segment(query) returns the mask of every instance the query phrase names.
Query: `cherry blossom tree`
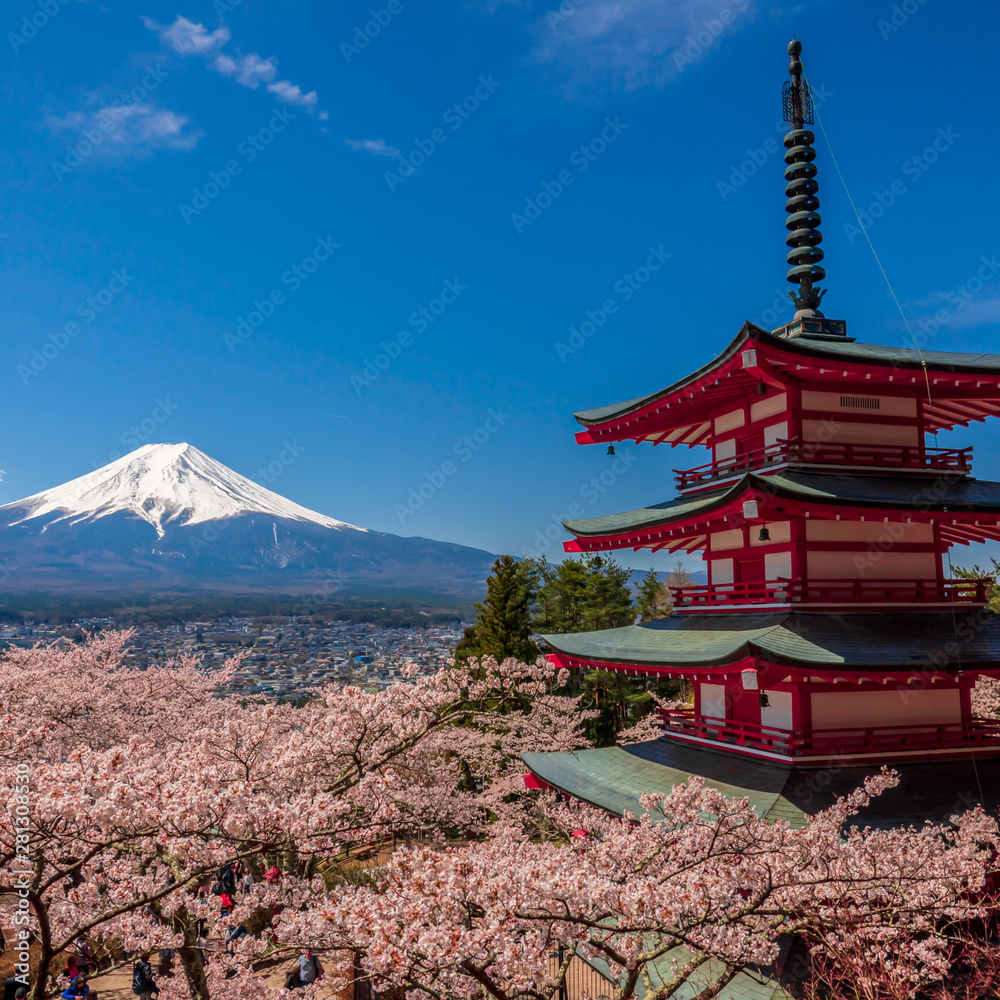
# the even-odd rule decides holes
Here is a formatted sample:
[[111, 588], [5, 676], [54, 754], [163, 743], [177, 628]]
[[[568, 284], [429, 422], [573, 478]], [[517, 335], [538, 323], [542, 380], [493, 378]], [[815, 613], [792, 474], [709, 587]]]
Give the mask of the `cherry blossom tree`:
[[[643, 816], [622, 819], [522, 787], [519, 752], [585, 747], [578, 702], [555, 694], [563, 679], [542, 663], [475, 661], [374, 692], [328, 688], [300, 708], [216, 694], [236, 664], [212, 672], [187, 659], [140, 672], [125, 665], [126, 636], [108, 636], [79, 649], [18, 651], [0, 662], [0, 898], [15, 900], [4, 926], [34, 934], [33, 999], [38, 1000], [61, 955], [84, 938], [107, 945], [115, 964], [128, 952], [175, 949], [179, 974], [161, 981], [163, 1000], [261, 1000], [272, 995], [252, 969], [263, 958], [283, 959], [308, 946], [334, 956], [358, 955], [378, 988], [397, 986], [418, 999], [552, 1000], [576, 956], [605, 962], [618, 983], [617, 1000], [629, 1000], [640, 988], [657, 1000], [709, 970], [717, 986], [749, 967], [774, 962], [781, 940], [794, 936], [812, 950], [817, 982], [854, 982], [865, 1000], [945, 987], [953, 968], [966, 968], [977, 936], [963, 932], [995, 913], [984, 894], [997, 826], [977, 810], [950, 825], [887, 832], [848, 827], [857, 811], [896, 780], [885, 773], [799, 830], [761, 820], [746, 800], [731, 801], [694, 778], [667, 796], [646, 796]], [[239, 859], [257, 879], [224, 919], [210, 887], [221, 867]], [[353, 881], [345, 877], [342, 862], [351, 848], [383, 842], [383, 863]], [[219, 950], [226, 928], [249, 928], [227, 956]], [[337, 959], [325, 962], [331, 978], [351, 971]], [[555, 969], [549, 956], [561, 948], [565, 961]]]
[[[713, 988], [720, 988], [749, 966], [768, 965], [777, 957], [779, 936], [799, 935], [836, 960], [844, 944], [913, 989], [940, 980], [948, 971], [949, 941], [936, 933], [941, 920], [972, 920], [983, 912], [968, 896], [983, 887], [989, 851], [997, 838], [997, 827], [978, 810], [959, 819], [957, 826], [890, 831], [843, 829], [853, 814], [897, 780], [885, 773], [799, 830], [761, 820], [746, 800], [732, 801], [695, 779], [666, 796], [645, 796], [643, 817], [618, 820], [590, 808], [550, 804], [564, 834], [561, 843], [529, 843], [514, 830], [499, 831], [486, 841], [440, 851], [422, 847], [396, 854], [372, 886], [353, 887], [326, 910], [328, 946], [356, 948], [379, 988], [404, 987], [417, 998], [556, 998], [573, 955], [606, 962], [617, 985], [616, 1000], [628, 1000], [641, 989], [650, 1000], [663, 999], [713, 965]], [[886, 976], [879, 972], [864, 997], [881, 997]], [[559, 943], [563, 946], [563, 966], [554, 969], [548, 959]], [[570, 834], [582, 826], [589, 832], [584, 849]]]
[[[81, 649], [20, 651], [0, 666], [5, 731], [0, 795], [10, 806], [0, 824], [0, 894], [24, 889], [41, 951], [37, 980], [43, 984], [54, 959], [87, 934], [121, 941], [130, 952], [154, 947], [177, 949], [191, 995], [208, 999], [211, 980], [197, 944], [200, 923], [214, 916], [202, 890], [222, 865], [239, 858], [260, 874], [267, 860], [290, 859], [282, 898], [249, 898], [231, 915], [234, 921], [308, 893], [312, 864], [392, 830], [415, 836], [483, 833], [491, 804], [499, 803], [511, 787], [511, 764], [519, 750], [579, 745], [572, 701], [551, 695], [554, 679], [547, 667], [489, 661], [424, 677], [373, 694], [354, 688], [331, 690], [301, 709], [214, 696], [216, 685], [230, 677], [234, 664], [211, 676], [190, 660], [147, 671], [133, 671], [122, 664], [127, 636], [111, 636]], [[19, 763], [30, 768], [30, 855], [19, 855], [15, 818]], [[471, 766], [483, 777], [472, 792], [461, 791], [462, 769]]]

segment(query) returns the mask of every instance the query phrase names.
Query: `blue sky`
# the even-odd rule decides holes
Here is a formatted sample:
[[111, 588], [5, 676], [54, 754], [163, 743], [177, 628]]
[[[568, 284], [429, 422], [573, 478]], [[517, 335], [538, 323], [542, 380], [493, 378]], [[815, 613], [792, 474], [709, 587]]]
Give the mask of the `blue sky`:
[[[624, 510], [673, 495], [672, 470], [702, 464], [702, 452], [626, 448], [615, 472], [602, 448], [575, 445], [572, 412], [655, 390], [705, 362], [785, 293], [782, 163], [764, 144], [777, 137], [788, 38], [797, 34], [824, 123], [855, 200], [864, 209], [897, 180], [895, 199], [869, 231], [912, 324], [933, 314], [1000, 249], [996, 184], [999, 8], [982, 0], [955, 7], [940, 0], [787, 4], [759, 0], [367, 1], [335, 4], [292, 0], [15, 0], [0, 15], [5, 134], [0, 215], [4, 344], [0, 502], [8, 502], [79, 475], [146, 441], [189, 441], [224, 463], [319, 511], [372, 528], [521, 553], [576, 503], [589, 515]], [[907, 335], [820, 138], [819, 164], [829, 293], [823, 307], [862, 341], [902, 344]], [[925, 343], [928, 349], [998, 351], [1000, 281], [992, 277]], [[1000, 478], [988, 427], [942, 435], [941, 444], [976, 444], [978, 476]], [[570, 331], [610, 297], [619, 307], [595, 335], [570, 351]], [[406, 501], [425, 481], [430, 496], [417, 512]]]

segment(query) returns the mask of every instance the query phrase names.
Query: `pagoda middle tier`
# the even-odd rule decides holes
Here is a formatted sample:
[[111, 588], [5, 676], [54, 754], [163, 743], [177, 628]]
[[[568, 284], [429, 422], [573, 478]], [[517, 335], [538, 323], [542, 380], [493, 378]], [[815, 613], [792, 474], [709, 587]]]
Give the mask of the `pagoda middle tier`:
[[583, 443], [628, 440], [708, 446], [714, 461], [697, 469], [676, 472], [681, 496], [639, 510], [564, 523], [574, 538], [564, 544], [569, 553], [624, 549], [702, 553], [706, 561], [708, 584], [674, 589], [675, 610], [682, 613], [781, 610], [945, 609], [982, 606], [987, 602], [987, 581], [946, 578], [944, 557], [951, 545], [1000, 539], [1000, 484], [971, 478], [971, 450], [928, 447], [927, 434], [1000, 413], [1000, 356], [944, 354], [853, 343], [842, 335], [810, 334], [804, 320], [772, 334], [746, 323], [733, 343], [708, 366], [657, 393], [575, 416], [587, 429], [576, 436]]

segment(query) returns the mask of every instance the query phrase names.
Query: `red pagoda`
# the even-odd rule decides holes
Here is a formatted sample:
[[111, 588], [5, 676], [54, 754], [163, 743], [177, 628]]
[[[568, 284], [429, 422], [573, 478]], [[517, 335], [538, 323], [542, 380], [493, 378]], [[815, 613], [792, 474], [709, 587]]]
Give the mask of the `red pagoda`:
[[724, 352], [699, 370], [649, 395], [577, 414], [579, 443], [613, 446], [623, 441], [708, 447], [712, 462], [676, 473], [678, 498], [629, 512], [567, 522], [569, 553], [628, 549], [703, 554], [708, 583], [674, 588], [674, 614], [661, 620], [603, 631], [545, 636], [552, 665], [681, 678], [694, 686], [693, 707], [663, 713], [663, 735], [651, 743], [567, 753], [525, 754], [529, 780], [618, 813], [637, 810], [640, 793], [668, 790], [694, 773], [728, 794], [748, 795], [762, 814], [798, 823], [885, 763], [901, 773], [900, 786], [876, 801], [862, 819], [878, 826], [942, 819], [979, 803], [996, 811], [1000, 786], [1000, 720], [977, 717], [972, 693], [982, 677], [1000, 677], [1000, 617], [987, 610], [987, 580], [950, 579], [950, 546], [1000, 539], [1000, 484], [972, 478], [972, 450], [931, 447], [927, 435], [1000, 414], [1000, 356], [928, 352], [860, 343], [820, 310], [824, 277], [811, 99], [799, 59], [801, 44], [794, 40], [784, 97], [788, 264], [796, 311], [790, 323], [770, 332], [747, 322]]

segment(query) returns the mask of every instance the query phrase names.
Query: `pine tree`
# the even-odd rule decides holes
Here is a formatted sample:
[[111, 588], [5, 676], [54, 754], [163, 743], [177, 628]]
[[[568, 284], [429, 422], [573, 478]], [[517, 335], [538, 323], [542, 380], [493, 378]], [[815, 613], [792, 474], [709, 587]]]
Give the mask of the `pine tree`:
[[557, 566], [545, 566], [540, 570], [543, 583], [537, 595], [538, 614], [535, 624], [539, 631], [564, 633], [612, 628], [630, 623], [634, 613], [628, 581], [631, 572], [612, 559], [606, 559], [596, 555], [590, 555], [582, 559], [567, 559]]
[[639, 616], [642, 622], [649, 622], [664, 615], [663, 607], [666, 602], [664, 598], [664, 587], [654, 569], [650, 568], [640, 586], [637, 601], [637, 608]]
[[499, 661], [509, 657], [525, 662], [534, 662], [540, 651], [531, 639], [532, 625], [531, 604], [537, 579], [537, 566], [532, 561], [518, 562], [510, 555], [504, 555], [495, 561], [492, 572], [487, 581], [487, 594], [483, 601], [474, 605], [478, 613], [476, 622], [465, 633], [456, 650], [456, 659], [465, 660], [471, 657], [493, 656]]

